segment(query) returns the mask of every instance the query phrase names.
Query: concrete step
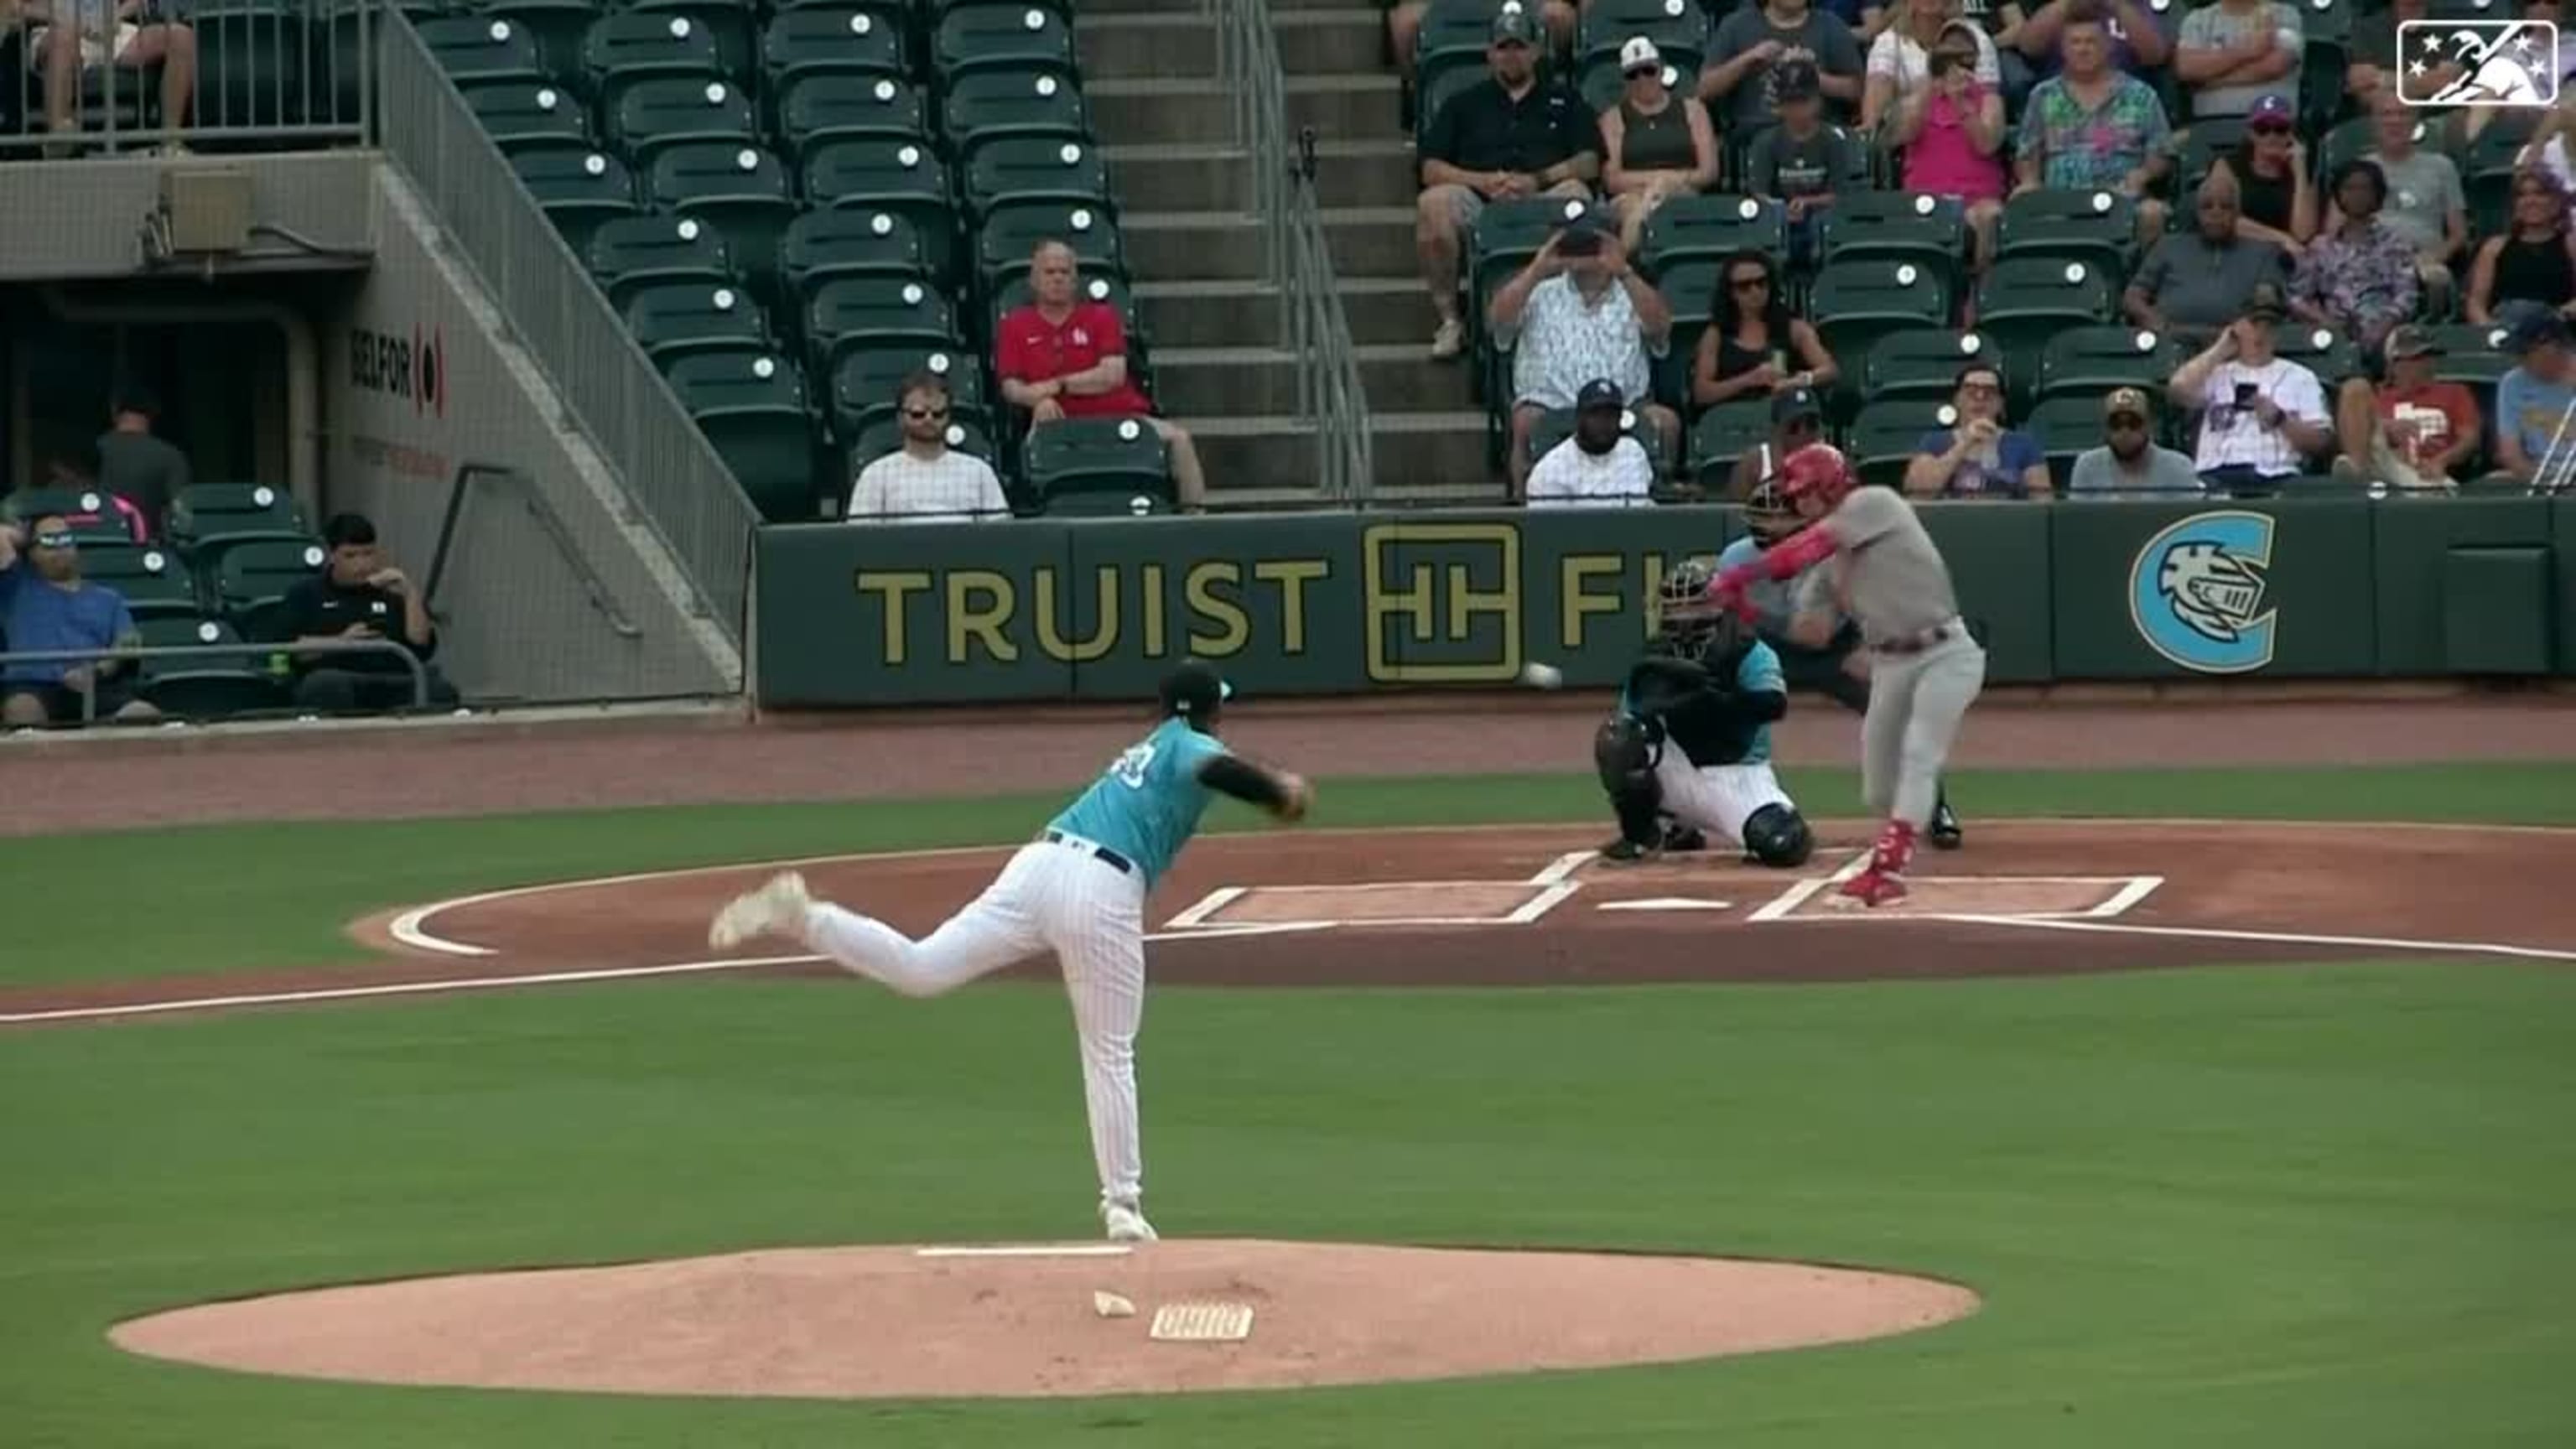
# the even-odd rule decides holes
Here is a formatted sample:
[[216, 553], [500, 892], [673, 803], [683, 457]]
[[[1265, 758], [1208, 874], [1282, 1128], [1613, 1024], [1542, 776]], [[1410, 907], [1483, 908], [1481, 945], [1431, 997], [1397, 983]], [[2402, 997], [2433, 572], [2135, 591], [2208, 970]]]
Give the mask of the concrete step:
[[1452, 502], [1480, 501], [1500, 506], [1507, 489], [1501, 476], [1488, 473], [1485, 454], [1486, 420], [1480, 408], [1426, 412], [1383, 412], [1371, 410], [1374, 495], [1379, 500], [1410, 497], [1443, 498]]
[[[1103, 13], [1086, 4], [1076, 20], [1077, 44], [1086, 82], [1159, 77], [1216, 77], [1219, 65], [1216, 26], [1199, 10], [1170, 6], [1133, 13]], [[1383, 20], [1378, 10], [1344, 4], [1333, 8], [1282, 10], [1273, 18], [1283, 69], [1290, 75], [1379, 70], [1384, 62]]]
[[[1125, 209], [1154, 211], [1256, 211], [1258, 178], [1249, 152], [1228, 142], [1108, 145], [1102, 151]], [[1400, 139], [1319, 141], [1316, 189], [1322, 207], [1410, 207], [1419, 193], [1418, 172], [1410, 145]]]
[[[1201, 143], [1235, 138], [1235, 92], [1211, 75], [1179, 78], [1086, 79], [1084, 91], [1097, 133], [1104, 144], [1127, 145]], [[1385, 139], [1399, 136], [1399, 83], [1392, 74], [1290, 76], [1284, 89], [1289, 133], [1310, 125], [1325, 139]]]
[[[1506, 492], [1502, 479], [1485, 475], [1483, 459], [1484, 420], [1481, 411], [1372, 415], [1373, 495], [1379, 502], [1416, 502], [1449, 506], [1500, 505]], [[1287, 414], [1186, 417], [1207, 472], [1211, 501], [1229, 507], [1318, 498], [1313, 425]]]
[[[1132, 289], [1146, 328], [1157, 347], [1285, 346], [1275, 292], [1265, 280], [1244, 280], [1140, 282]], [[1386, 344], [1413, 349], [1425, 357], [1436, 319], [1418, 279], [1407, 277], [1341, 279], [1341, 305], [1355, 345]]]
[[[1298, 354], [1277, 346], [1170, 347], [1159, 343], [1153, 352], [1157, 400], [1176, 415], [1286, 413], [1297, 408], [1300, 376], [1309, 363]], [[1399, 413], [1464, 409], [1474, 406], [1466, 371], [1457, 365], [1431, 360], [1422, 344], [1396, 343], [1354, 348], [1362, 387], [1370, 409]]]
[[1192, 417], [1181, 419], [1195, 440], [1206, 475], [1211, 502], [1231, 505], [1239, 493], [1272, 501], [1285, 498], [1320, 499], [1313, 423], [1285, 414]]
[[[1178, 212], [1128, 211], [1120, 220], [1131, 274], [1157, 280], [1241, 280], [1261, 277], [1265, 261], [1256, 220], [1240, 211]], [[1326, 208], [1321, 215], [1335, 272], [1344, 276], [1398, 276], [1416, 268], [1413, 207]]]

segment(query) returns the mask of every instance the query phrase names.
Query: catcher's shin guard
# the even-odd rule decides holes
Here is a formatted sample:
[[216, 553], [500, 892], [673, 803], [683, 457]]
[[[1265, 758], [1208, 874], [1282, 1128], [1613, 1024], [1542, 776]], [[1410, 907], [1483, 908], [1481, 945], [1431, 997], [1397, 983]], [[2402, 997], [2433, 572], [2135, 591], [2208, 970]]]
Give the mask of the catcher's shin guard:
[[1660, 816], [1661, 792], [1655, 773], [1660, 747], [1642, 723], [1624, 715], [1615, 715], [1603, 722], [1595, 736], [1595, 759], [1597, 772], [1620, 826], [1622, 840], [1638, 848], [1628, 859], [1659, 851], [1665, 838]]

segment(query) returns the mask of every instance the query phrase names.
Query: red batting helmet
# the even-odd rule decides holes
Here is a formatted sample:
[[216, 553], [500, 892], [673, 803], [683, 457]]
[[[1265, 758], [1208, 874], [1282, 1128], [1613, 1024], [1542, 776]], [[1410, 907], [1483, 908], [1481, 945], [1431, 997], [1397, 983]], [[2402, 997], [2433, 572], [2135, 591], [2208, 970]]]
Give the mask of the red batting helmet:
[[1793, 504], [1809, 496], [1818, 497], [1828, 510], [1838, 503], [1857, 483], [1856, 475], [1844, 453], [1829, 443], [1814, 442], [1793, 451], [1781, 460], [1778, 470], [1778, 482], [1781, 494]]

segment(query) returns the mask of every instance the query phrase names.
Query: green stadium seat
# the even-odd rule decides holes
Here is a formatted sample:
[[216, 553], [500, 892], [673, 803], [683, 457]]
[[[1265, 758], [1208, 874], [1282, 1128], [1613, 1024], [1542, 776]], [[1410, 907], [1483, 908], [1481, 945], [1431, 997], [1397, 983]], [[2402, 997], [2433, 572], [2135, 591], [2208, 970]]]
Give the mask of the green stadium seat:
[[582, 253], [591, 234], [607, 220], [639, 214], [635, 181], [624, 162], [601, 151], [581, 154], [548, 149], [521, 152], [510, 156], [511, 167], [577, 256]]
[[1903, 474], [1925, 433], [1955, 425], [1957, 411], [1947, 398], [1895, 398], [1863, 406], [1848, 432], [1845, 449], [1864, 483], [1901, 486]]
[[918, 370], [940, 375], [950, 387], [952, 419], [990, 430], [994, 421], [988, 406], [981, 359], [957, 349], [900, 346], [855, 349], [845, 353], [833, 369], [831, 403], [834, 436], [842, 438], [859, 438], [874, 424], [894, 417], [898, 410], [896, 391], [903, 379]]
[[949, 82], [939, 109], [939, 129], [952, 156], [971, 167], [974, 153], [981, 146], [1006, 138], [1035, 137], [1088, 143], [1093, 139], [1089, 114], [1073, 71], [1014, 68], [971, 71]]
[[470, 10], [458, 6], [460, 13], [505, 20], [529, 34], [536, 43], [544, 71], [557, 81], [579, 75], [582, 40], [601, 8], [590, 0], [486, 0]]
[[310, 534], [309, 522], [299, 504], [286, 491], [269, 484], [208, 482], [185, 487], [171, 502], [164, 532], [173, 546], [185, 552], [200, 551], [215, 540], [245, 538], [298, 538]]
[[284, 594], [296, 584], [315, 575], [324, 565], [328, 555], [319, 538], [302, 541], [270, 540], [252, 542], [227, 550], [214, 570], [215, 597], [221, 613], [246, 639], [265, 642], [284, 639], [277, 612]]
[[2070, 328], [2047, 338], [2034, 386], [2030, 378], [2009, 378], [2016, 386], [2031, 388], [2023, 404], [2065, 395], [2079, 396], [2098, 407], [2101, 397], [2115, 387], [2134, 386], [2147, 390], [2151, 397], [2160, 397], [2166, 382], [2188, 357], [2182, 344], [2176, 339], [2122, 324]]
[[546, 78], [545, 62], [533, 32], [503, 19], [479, 16], [454, 16], [421, 21], [416, 28], [422, 42], [445, 75], [454, 83], [516, 81], [539, 83]]
[[1641, 35], [1653, 40], [1669, 66], [1695, 78], [1711, 40], [1709, 15], [1696, 0], [1589, 0], [1582, 8], [1575, 49], [1578, 61], [1593, 61], [1606, 57], [1615, 63], [1618, 51], [1628, 38]]
[[631, 0], [629, 8], [642, 15], [685, 18], [713, 40], [720, 70], [737, 86], [751, 87], [760, 68], [759, 21], [766, 12], [753, 0]]
[[2006, 201], [1997, 231], [1997, 266], [2025, 259], [2083, 262], [2089, 269], [2110, 274], [2116, 287], [2131, 269], [2136, 250], [2136, 202], [2123, 194], [2105, 189], [2046, 188], [2023, 193]]
[[755, 348], [730, 348], [687, 355], [670, 362], [665, 371], [674, 393], [735, 476], [736, 481], [768, 522], [792, 522], [817, 517], [812, 419], [803, 373], [793, 360]]
[[982, 70], [1038, 66], [1071, 73], [1079, 70], [1072, 28], [1064, 15], [1022, 0], [979, 0], [950, 7], [936, 19], [930, 43], [933, 71], [947, 83]]
[[[136, 662], [136, 685], [141, 696], [167, 716], [190, 719], [211, 719], [282, 708], [289, 702], [285, 688], [270, 668], [271, 651], [246, 647], [239, 654], [144, 657]], [[202, 647], [246, 643], [238, 630], [224, 620], [171, 614], [136, 618], [137, 628], [146, 647]]]
[[929, 150], [931, 143], [926, 108], [919, 90], [894, 78], [825, 73], [805, 75], [787, 84], [779, 103], [779, 133], [784, 144], [802, 161], [811, 158], [822, 145], [845, 140], [873, 140], [899, 145], [908, 144]]
[[1032, 427], [1023, 443], [1023, 471], [1030, 492], [1051, 512], [1059, 500], [1075, 493], [1108, 493], [1124, 499], [1141, 494], [1169, 503], [1176, 498], [1167, 447], [1157, 429], [1137, 419], [1068, 419]]
[[471, 82], [458, 87], [486, 133], [503, 152], [547, 147], [587, 152], [596, 146], [588, 111], [574, 94], [555, 84], [510, 80], [497, 82]]
[[42, 517], [59, 516], [65, 520], [76, 541], [86, 549], [91, 544], [132, 544], [134, 536], [130, 524], [108, 496], [94, 488], [80, 490], [41, 487], [17, 491], [0, 499], [0, 519], [29, 524]]
[[602, 225], [591, 237], [584, 257], [588, 270], [620, 313], [642, 288], [669, 283], [687, 283], [709, 288], [740, 283], [716, 227], [696, 218], [655, 214], [613, 220]]
[[923, 263], [943, 283], [956, 281], [961, 228], [948, 168], [923, 142], [868, 140], [831, 141], [816, 148], [804, 163], [804, 194], [811, 205], [828, 208], [853, 208], [895, 215], [910, 223], [920, 239]]
[[776, 273], [778, 237], [797, 213], [792, 177], [778, 156], [760, 147], [729, 142], [688, 142], [669, 146], [656, 154], [649, 173], [648, 191], [657, 206], [710, 221], [724, 234], [729, 256], [754, 290], [768, 294]]
[[903, 79], [907, 72], [902, 23], [883, 13], [842, 3], [781, 11], [774, 15], [762, 36], [763, 69], [769, 86], [782, 89], [810, 75], [850, 75]]
[[2302, 0], [2298, 7], [2302, 24], [2303, 52], [2300, 63], [2299, 108], [2303, 134], [2313, 134], [2331, 124], [2342, 108], [2347, 88], [2347, 75], [2356, 6], [2352, 0]]
[[179, 616], [194, 620], [201, 608], [196, 579], [180, 555], [164, 547], [101, 542], [82, 546], [82, 571], [87, 580], [112, 588], [124, 597], [135, 619]]
[[2516, 171], [2515, 159], [2534, 133], [2541, 110], [2498, 109], [2458, 161], [2472, 236], [2481, 238], [2503, 232], [2510, 226], [2512, 182]]
[[[2039, 440], [2044, 450], [2055, 487], [2062, 496], [2068, 489], [2074, 462], [2079, 455], [2105, 442], [2103, 405], [2100, 397], [2065, 394], [2043, 398], [2015, 426]], [[2149, 395], [2162, 399], [2161, 385]], [[2160, 407], [2156, 416], [2163, 417], [2166, 411]]]
[[2327, 393], [2330, 406], [2334, 389], [2343, 381], [2366, 372], [2357, 344], [2333, 330], [2289, 320], [2274, 327], [2276, 355], [2301, 363], [2317, 375]]
[[976, 237], [978, 272], [983, 290], [990, 293], [1027, 271], [1037, 244], [1047, 240], [1061, 241], [1072, 248], [1082, 269], [1104, 268], [1124, 276], [1127, 269], [1121, 236], [1107, 214], [1088, 204], [1041, 201], [998, 206], [981, 221]]
[[814, 373], [827, 376], [843, 354], [860, 346], [912, 344], [958, 351], [965, 346], [950, 302], [919, 279], [887, 276], [840, 277], [820, 284], [805, 308], [804, 327]]
[[757, 123], [751, 97], [729, 81], [699, 77], [660, 77], [637, 82], [623, 90], [610, 123], [612, 135], [634, 165], [650, 167], [655, 157], [672, 146], [693, 142], [724, 142], [738, 147], [757, 143]]
[[1051, 138], [1015, 137], [996, 140], [977, 149], [965, 177], [964, 198], [970, 214], [981, 214], [1000, 204], [1015, 202], [1072, 202], [1115, 214], [1106, 167], [1097, 148], [1083, 142]]
[[2117, 278], [2097, 265], [2065, 256], [2019, 256], [2000, 257], [1977, 287], [1975, 315], [1977, 329], [1995, 339], [2010, 356], [2038, 356], [2051, 335], [2067, 329], [2109, 323], [2116, 314]]
[[1954, 295], [1946, 273], [1938, 267], [1902, 260], [1869, 258], [1832, 262], [1821, 269], [1809, 289], [1806, 312], [1828, 351], [1839, 360], [1865, 358], [1879, 337], [1904, 330], [1945, 329], [1953, 325]]
[[2246, 126], [2242, 117], [2215, 117], [2198, 119], [2174, 134], [2172, 145], [2175, 161], [2174, 209], [2178, 217], [2187, 221], [2193, 209], [2193, 194], [2219, 157], [2232, 156], [2245, 138]]
[[[888, 415], [873, 419], [848, 447], [844, 460], [848, 476], [855, 478], [857, 471], [868, 463], [903, 446], [902, 420], [898, 416]], [[1009, 491], [1009, 477], [1002, 467], [1003, 455], [988, 431], [979, 424], [952, 419], [943, 434], [950, 448], [982, 459], [996, 468]]]
[[2425, 329], [2444, 349], [2436, 367], [2436, 378], [2491, 390], [2516, 364], [2516, 359], [2503, 353], [2504, 329], [2499, 326], [2480, 326], [2462, 323], [2436, 326]]
[[1922, 267], [1940, 269], [1950, 289], [1957, 288], [1968, 246], [1964, 209], [1957, 197], [1895, 191], [1844, 192], [1821, 215], [1818, 255], [1823, 263], [1869, 260], [1910, 262]]
[[910, 220], [896, 214], [852, 207], [807, 211], [792, 220], [780, 242], [779, 262], [783, 293], [804, 305], [824, 283], [841, 277], [888, 276], [906, 280], [932, 280], [920, 235]]
[[748, 348], [767, 350], [775, 344], [766, 313], [747, 291], [730, 285], [709, 286], [701, 282], [666, 282], [639, 288], [625, 307], [624, 317], [635, 339], [657, 366], [668, 367], [672, 359], [696, 352]]
[[1643, 264], [1653, 274], [1684, 261], [1723, 258], [1749, 249], [1777, 257], [1787, 253], [1787, 227], [1784, 208], [1777, 202], [1748, 196], [1722, 195], [1675, 196], [1653, 211], [1642, 236]]
[[1723, 286], [1723, 271], [1726, 263], [1717, 259], [1695, 259], [1674, 264], [1656, 275], [1656, 288], [1673, 317], [1673, 329], [1665, 358], [1653, 363], [1654, 390], [1659, 399], [1679, 409], [1689, 404], [1692, 371], [1700, 338], [1711, 324], [1713, 308]]
[[1691, 480], [1703, 491], [1714, 496], [1725, 488], [1742, 453], [1771, 439], [1772, 428], [1768, 399], [1738, 399], [1712, 406], [1700, 414], [1688, 440], [1688, 469]]
[[585, 33], [582, 48], [582, 69], [604, 115], [616, 115], [623, 91], [640, 82], [663, 77], [722, 79], [727, 75], [713, 30], [688, 16], [628, 10], [603, 13]]
[[1993, 338], [1979, 332], [1961, 332], [1924, 329], [1891, 333], [1877, 339], [1862, 360], [1859, 372], [1859, 397], [1864, 404], [1894, 398], [1949, 400], [1955, 393], [1959, 371], [1973, 362], [1995, 367], [2010, 382], [2003, 353]]

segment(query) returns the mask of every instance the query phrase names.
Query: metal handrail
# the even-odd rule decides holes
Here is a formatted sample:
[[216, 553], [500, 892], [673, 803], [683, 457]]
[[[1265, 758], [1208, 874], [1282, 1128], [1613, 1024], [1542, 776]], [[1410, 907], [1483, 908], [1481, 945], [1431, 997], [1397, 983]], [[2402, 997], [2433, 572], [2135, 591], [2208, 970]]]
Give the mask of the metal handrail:
[[[259, 655], [392, 653], [403, 661], [413, 681], [413, 708], [425, 708], [429, 702], [426, 668], [409, 647], [391, 640], [334, 638], [282, 642], [238, 641], [227, 643], [183, 645], [144, 645], [76, 650], [0, 651], [0, 668], [19, 663], [56, 663], [91, 665], [107, 660], [120, 662], [157, 657], [216, 657], [245, 659]], [[95, 690], [83, 692], [83, 724], [95, 723]]]
[[1219, 73], [1235, 100], [1236, 142], [1251, 154], [1265, 278], [1277, 300], [1280, 335], [1297, 360], [1297, 415], [1315, 437], [1317, 482], [1325, 498], [1361, 507], [1368, 501], [1373, 476], [1371, 429], [1355, 352], [1314, 190], [1316, 149], [1312, 127], [1298, 133], [1293, 154], [1287, 132], [1284, 75], [1269, 0], [1202, 0], [1216, 28]]

